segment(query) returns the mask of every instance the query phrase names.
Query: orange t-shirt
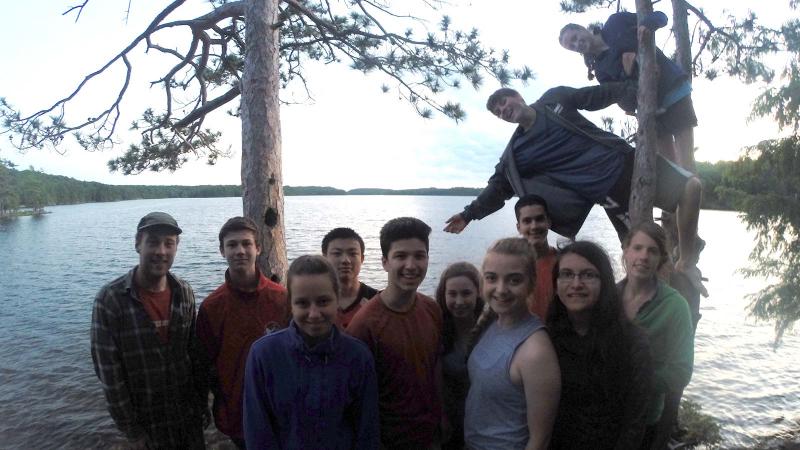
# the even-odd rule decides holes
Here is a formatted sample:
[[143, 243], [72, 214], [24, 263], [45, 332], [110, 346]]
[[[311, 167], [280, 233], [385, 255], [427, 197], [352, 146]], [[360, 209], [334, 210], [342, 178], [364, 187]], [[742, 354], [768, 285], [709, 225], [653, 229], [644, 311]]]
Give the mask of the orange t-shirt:
[[169, 340], [169, 330], [171, 311], [171, 290], [169, 286], [164, 291], [158, 292], [154, 292], [144, 289], [139, 289], [138, 293], [145, 310], [153, 322], [161, 342], [165, 345]]
[[549, 305], [553, 298], [553, 284], [552, 273], [556, 260], [557, 253], [556, 249], [550, 247], [547, 254], [539, 257], [536, 263], [536, 272], [537, 276], [535, 290], [529, 306], [530, 312], [538, 316], [545, 323], [546, 317]]

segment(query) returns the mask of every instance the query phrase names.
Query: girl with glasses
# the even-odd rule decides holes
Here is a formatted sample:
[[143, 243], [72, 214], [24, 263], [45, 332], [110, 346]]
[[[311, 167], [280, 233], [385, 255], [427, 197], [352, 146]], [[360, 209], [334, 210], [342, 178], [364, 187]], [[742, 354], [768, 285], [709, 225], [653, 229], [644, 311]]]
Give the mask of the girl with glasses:
[[637, 449], [641, 445], [645, 429], [645, 411], [649, 402], [650, 382], [652, 373], [646, 337], [624, 317], [621, 300], [615, 286], [613, 272], [609, 258], [603, 249], [591, 242], [577, 241], [562, 249], [553, 272], [555, 297], [548, 311], [547, 326], [558, 357], [562, 382], [562, 392], [551, 445], [551, 449]]

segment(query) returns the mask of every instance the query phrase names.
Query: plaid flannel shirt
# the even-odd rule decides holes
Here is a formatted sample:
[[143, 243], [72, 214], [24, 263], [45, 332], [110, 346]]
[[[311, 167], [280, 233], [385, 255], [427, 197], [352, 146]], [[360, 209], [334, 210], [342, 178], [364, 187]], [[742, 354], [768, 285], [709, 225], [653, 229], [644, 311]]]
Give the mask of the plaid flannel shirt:
[[202, 415], [207, 402], [198, 389], [197, 352], [198, 348], [194, 334], [196, 315], [194, 294], [189, 284], [168, 272], [167, 278], [172, 292], [168, 343], [162, 345], [153, 323], [138, 297], [134, 285], [135, 268], [102, 288], [95, 298], [92, 317], [91, 350], [95, 371], [103, 386], [110, 414], [120, 431], [129, 439], [137, 439], [146, 436], [150, 445], [156, 448], [203, 448]]

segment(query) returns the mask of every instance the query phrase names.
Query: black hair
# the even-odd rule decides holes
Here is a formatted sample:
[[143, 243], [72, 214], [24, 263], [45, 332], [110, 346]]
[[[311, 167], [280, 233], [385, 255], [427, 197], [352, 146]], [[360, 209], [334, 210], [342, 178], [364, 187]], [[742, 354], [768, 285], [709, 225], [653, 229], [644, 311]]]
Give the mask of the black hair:
[[429, 236], [432, 229], [426, 223], [419, 219], [412, 217], [400, 217], [389, 220], [380, 230], [380, 244], [383, 257], [387, 258], [392, 243], [399, 240], [410, 239], [418, 239], [424, 243], [427, 252], [429, 249]]
[[522, 197], [515, 203], [514, 208], [516, 218], [519, 223], [520, 211], [523, 207], [537, 205], [541, 205], [548, 219], [550, 218], [550, 215], [548, 205], [545, 199], [538, 195], [533, 194], [529, 194]]
[[590, 343], [590, 348], [585, 357], [589, 360], [592, 369], [588, 376], [592, 377], [595, 384], [602, 387], [605, 395], [613, 395], [626, 387], [618, 386], [618, 376], [629, 370], [632, 364], [630, 358], [634, 340], [637, 338], [635, 329], [625, 316], [621, 295], [616, 286], [611, 262], [606, 252], [597, 244], [587, 241], [576, 241], [561, 249], [552, 273], [552, 280], [554, 288], [554, 295], [548, 310], [546, 324], [552, 340], [558, 352], [565, 337], [574, 333], [566, 308], [558, 295], [558, 277], [561, 262], [566, 255], [574, 254], [584, 258], [596, 268], [600, 276], [600, 290], [597, 303], [592, 307], [589, 328], [586, 337]]
[[365, 252], [365, 245], [363, 240], [359, 234], [352, 229], [347, 227], [339, 227], [331, 230], [324, 236], [321, 244], [322, 254], [326, 256], [330, 242], [336, 239], [352, 239], [357, 241], [360, 247], [362, 259]]
[[499, 101], [507, 97], [520, 96], [521, 98], [521, 94], [517, 91], [511, 88], [504, 87], [497, 90], [492, 94], [488, 98], [486, 105], [487, 110], [494, 114], [493, 110]]

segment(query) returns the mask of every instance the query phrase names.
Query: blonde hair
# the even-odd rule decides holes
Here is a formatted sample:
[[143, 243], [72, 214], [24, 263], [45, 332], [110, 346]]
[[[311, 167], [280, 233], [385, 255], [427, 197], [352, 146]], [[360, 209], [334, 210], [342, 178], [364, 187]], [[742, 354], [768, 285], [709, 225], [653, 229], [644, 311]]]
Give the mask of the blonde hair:
[[[525, 272], [528, 276], [530, 285], [535, 287], [536, 279], [536, 264], [537, 256], [535, 248], [526, 239], [518, 237], [505, 238], [495, 241], [489, 248], [486, 253], [487, 255], [491, 253], [506, 255], [517, 256], [523, 259], [525, 266]], [[484, 331], [497, 319], [497, 315], [491, 308], [489, 304], [489, 300], [485, 299], [486, 304], [474, 327], [470, 332], [468, 347], [468, 353], [472, 351], [472, 348], [476, 345]]]

